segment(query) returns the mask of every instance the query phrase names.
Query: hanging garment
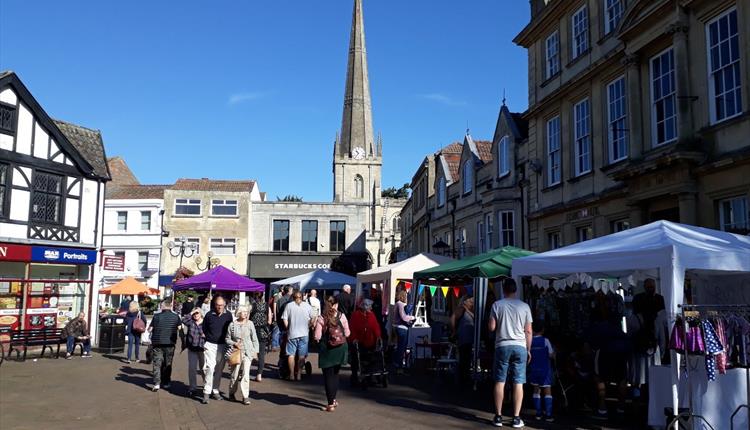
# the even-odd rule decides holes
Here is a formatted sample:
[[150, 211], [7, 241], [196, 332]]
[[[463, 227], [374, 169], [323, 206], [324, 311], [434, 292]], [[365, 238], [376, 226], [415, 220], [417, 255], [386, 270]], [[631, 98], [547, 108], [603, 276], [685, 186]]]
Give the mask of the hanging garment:
[[716, 355], [716, 367], [720, 374], [726, 374], [727, 364], [727, 354], [728, 350], [725, 329], [723, 320], [719, 318], [715, 318], [713, 322], [715, 326], [719, 342], [722, 347], [722, 351]]
[[673, 327], [669, 342], [669, 348], [676, 351], [681, 354], [685, 352], [685, 333], [684, 324], [682, 320], [678, 318], [675, 323]]
[[699, 320], [689, 319], [685, 345], [687, 354], [698, 355], [705, 355], [705, 345]]
[[700, 322], [704, 337], [706, 360], [706, 369], [709, 382], [710, 381], [716, 381], [716, 355], [721, 353], [723, 351], [723, 347], [720, 343], [714, 328], [708, 319], [704, 319]]

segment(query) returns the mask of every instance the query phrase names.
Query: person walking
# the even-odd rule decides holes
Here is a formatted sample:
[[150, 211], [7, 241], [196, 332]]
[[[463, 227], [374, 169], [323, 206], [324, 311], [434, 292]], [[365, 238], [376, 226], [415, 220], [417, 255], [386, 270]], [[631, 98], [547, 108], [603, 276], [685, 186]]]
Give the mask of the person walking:
[[[348, 341], [353, 344], [356, 342], [361, 354], [366, 354], [375, 350], [378, 341], [381, 337], [381, 329], [376, 317], [372, 310], [373, 301], [369, 299], [363, 299], [359, 304], [358, 308], [352, 315], [350, 326], [351, 335]], [[351, 384], [355, 386], [358, 382], [358, 373], [360, 364], [356, 353], [352, 352], [350, 359], [351, 365]]]
[[522, 301], [516, 298], [517, 292], [516, 282], [512, 279], [506, 279], [503, 285], [503, 299], [497, 301], [493, 304], [489, 320], [489, 331], [495, 333], [494, 373], [495, 379], [494, 397], [496, 413], [493, 420], [493, 426], [502, 427], [502, 408], [505, 384], [510, 373], [510, 381], [513, 385], [513, 411], [512, 428], [524, 428], [524, 423], [520, 416], [523, 399], [523, 385], [526, 381], [526, 367], [531, 357], [529, 353], [532, 339], [532, 317], [530, 307]]
[[294, 380], [299, 380], [301, 371], [304, 367], [305, 359], [308, 353], [309, 330], [313, 316], [313, 311], [311, 306], [307, 303], [302, 301], [302, 292], [296, 291], [292, 295], [293, 301], [285, 305], [282, 315], [283, 326], [286, 328], [288, 341], [286, 347], [287, 358], [290, 371], [290, 380], [293, 375]]
[[162, 385], [166, 389], [170, 389], [171, 379], [172, 365], [177, 337], [177, 332], [181, 322], [180, 318], [172, 309], [173, 305], [171, 301], [163, 301], [160, 306], [161, 312], [155, 314], [149, 329], [151, 335], [151, 339], [153, 351], [153, 380], [154, 384], [152, 388], [154, 392], [158, 391]]
[[467, 296], [463, 300], [453, 315], [451, 321], [456, 338], [458, 349], [458, 373], [461, 381], [466, 382], [471, 381], [471, 364], [473, 355], [474, 333], [475, 326], [474, 313], [474, 297]]
[[261, 292], [257, 297], [254, 297], [251, 303], [250, 319], [253, 323], [258, 340], [259, 346], [257, 353], [257, 366], [256, 381], [261, 383], [265, 362], [265, 357], [270, 335], [269, 327], [271, 319], [268, 310], [268, 306], [264, 300]]
[[238, 307], [236, 314], [236, 320], [230, 323], [225, 340], [228, 347], [241, 349], [241, 363], [231, 366], [231, 378], [229, 392], [229, 398], [234, 397], [238, 388], [240, 389], [243, 396], [242, 402], [245, 406], [250, 404], [249, 393], [249, 379], [250, 369], [252, 362], [259, 350], [259, 343], [253, 322], [249, 320], [249, 312], [247, 307], [243, 305]]
[[207, 404], [210, 397], [216, 400], [221, 400], [221, 396], [219, 391], [223, 369], [225, 364], [226, 342], [226, 336], [229, 326], [233, 320], [232, 315], [226, 311], [226, 303], [223, 297], [219, 296], [214, 296], [213, 301], [213, 309], [205, 315], [203, 323], [203, 329], [205, 336], [204, 352], [205, 362], [204, 373], [205, 371], [205, 381], [202, 404]]
[[199, 391], [197, 384], [197, 374], [199, 370], [203, 377], [203, 381], [205, 386], [205, 376], [204, 369], [205, 365], [204, 354], [205, 336], [202, 325], [203, 321], [203, 315], [200, 308], [194, 307], [189, 315], [183, 317], [182, 322], [187, 328], [186, 342], [188, 351], [188, 367], [189, 389], [189, 396], [197, 395]]
[[126, 334], [128, 338], [127, 359], [128, 364], [132, 363], [131, 359], [134, 348], [135, 356], [135, 361], [136, 363], [140, 362], [139, 355], [142, 332], [133, 329], [133, 324], [137, 318], [143, 322], [143, 327], [145, 327], [147, 323], [145, 316], [141, 311], [136, 300], [131, 300], [128, 305], [128, 311], [125, 316], [126, 322]]
[[322, 315], [318, 317], [315, 324], [314, 337], [319, 343], [319, 367], [323, 371], [325, 391], [328, 404], [321, 410], [332, 413], [338, 405], [336, 397], [339, 385], [339, 373], [341, 366], [346, 365], [348, 360], [348, 348], [347, 337], [351, 335], [346, 316], [339, 309], [339, 300], [331, 295], [326, 301], [326, 306]]
[[415, 319], [415, 317], [406, 313], [405, 309], [408, 298], [406, 290], [402, 290], [397, 293], [397, 301], [395, 307], [395, 312], [393, 324], [395, 328], [397, 336], [397, 347], [393, 363], [398, 372], [401, 372], [403, 367], [408, 341], [408, 331], [411, 324]]
[[339, 305], [340, 310], [346, 317], [350, 319], [352, 314], [354, 310], [354, 299], [351, 293], [351, 286], [347, 284], [343, 285], [341, 293], [337, 297]]
[[79, 340], [82, 344], [83, 352], [83, 358], [91, 358], [91, 348], [89, 332], [84, 312], [80, 312], [77, 317], [69, 321], [63, 329], [63, 335], [67, 341], [65, 359], [71, 359], [75, 346], [75, 342]]
[[315, 289], [311, 289], [308, 296], [307, 301], [313, 309], [315, 318], [317, 318], [321, 313], [321, 303], [317, 296], [317, 292]]

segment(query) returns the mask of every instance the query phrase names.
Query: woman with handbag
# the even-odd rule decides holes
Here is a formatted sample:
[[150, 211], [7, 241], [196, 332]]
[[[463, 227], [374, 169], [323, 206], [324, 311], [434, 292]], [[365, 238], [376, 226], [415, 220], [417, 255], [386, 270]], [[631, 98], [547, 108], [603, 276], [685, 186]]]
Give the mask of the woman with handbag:
[[226, 337], [226, 345], [231, 348], [228, 359], [230, 365], [231, 377], [229, 397], [234, 397], [239, 386], [243, 396], [242, 404], [246, 405], [250, 405], [249, 392], [249, 376], [251, 364], [259, 349], [259, 344], [254, 325], [248, 318], [249, 314], [247, 306], [238, 306], [236, 313], [236, 320], [229, 325]]
[[139, 355], [141, 339], [141, 335], [146, 331], [147, 322], [145, 317], [139, 307], [137, 300], [131, 300], [128, 306], [128, 311], [125, 316], [126, 318], [126, 333], [128, 338], [127, 359], [128, 364], [132, 363], [131, 359], [133, 350], [135, 346], [135, 362], [139, 363]]
[[269, 338], [270, 338], [268, 306], [263, 299], [261, 292], [253, 299], [251, 306], [250, 320], [252, 321], [255, 328], [259, 343], [259, 346], [257, 362], [257, 370], [256, 381], [261, 383], [265, 362], [265, 356]]
[[314, 339], [319, 342], [319, 366], [323, 372], [327, 404], [322, 411], [333, 412], [338, 405], [336, 398], [339, 384], [339, 372], [342, 365], [346, 365], [348, 361], [348, 347], [347, 338], [350, 334], [348, 323], [345, 315], [338, 310], [338, 299], [331, 295], [326, 301], [326, 306], [322, 315], [318, 317], [315, 326]]

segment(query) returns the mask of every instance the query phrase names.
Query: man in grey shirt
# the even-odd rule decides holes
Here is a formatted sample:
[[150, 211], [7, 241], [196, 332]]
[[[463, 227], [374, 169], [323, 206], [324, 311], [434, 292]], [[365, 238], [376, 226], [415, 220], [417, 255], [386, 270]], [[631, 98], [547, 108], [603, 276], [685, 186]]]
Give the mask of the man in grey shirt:
[[[310, 325], [314, 315], [313, 309], [307, 302], [303, 302], [301, 291], [294, 291], [292, 296], [293, 300], [285, 306], [281, 319], [288, 333], [288, 339], [286, 347], [286, 351], [290, 372], [290, 378], [293, 373], [295, 380], [299, 380], [301, 370], [304, 366], [305, 359], [308, 353], [308, 341]], [[297, 365], [295, 367], [295, 358], [298, 357]]]
[[523, 385], [526, 381], [526, 367], [531, 357], [529, 353], [532, 339], [532, 317], [530, 307], [522, 301], [516, 298], [517, 292], [517, 287], [514, 279], [506, 279], [503, 285], [503, 299], [496, 301], [493, 305], [489, 321], [489, 330], [495, 332], [495, 350], [494, 359], [495, 387], [494, 394], [496, 413], [492, 424], [497, 427], [502, 427], [502, 416], [501, 411], [503, 400], [505, 383], [510, 372], [510, 381], [513, 385], [513, 401], [514, 410], [512, 428], [522, 428], [524, 424], [520, 417], [520, 412], [523, 399]]

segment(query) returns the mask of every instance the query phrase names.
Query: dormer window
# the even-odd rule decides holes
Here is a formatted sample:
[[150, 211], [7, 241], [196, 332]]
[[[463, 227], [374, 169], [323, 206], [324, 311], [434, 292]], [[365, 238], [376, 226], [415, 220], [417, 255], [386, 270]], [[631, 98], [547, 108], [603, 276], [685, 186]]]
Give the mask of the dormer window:
[[463, 169], [462, 177], [463, 187], [463, 193], [466, 194], [471, 193], [473, 184], [473, 171], [472, 160], [468, 160], [464, 162]]
[[498, 144], [498, 176], [502, 177], [510, 172], [510, 139], [507, 135], [502, 138]]
[[446, 197], [446, 181], [444, 176], [441, 176], [438, 180], [438, 190], [437, 201], [438, 207], [441, 207], [445, 205]]

